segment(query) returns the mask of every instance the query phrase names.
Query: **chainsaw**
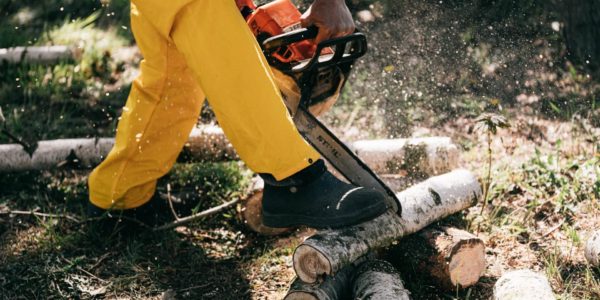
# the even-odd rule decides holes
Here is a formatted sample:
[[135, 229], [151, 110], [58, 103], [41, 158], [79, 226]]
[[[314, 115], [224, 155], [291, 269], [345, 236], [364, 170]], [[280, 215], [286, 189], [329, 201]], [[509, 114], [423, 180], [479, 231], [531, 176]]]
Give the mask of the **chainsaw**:
[[282, 93], [284, 101], [300, 134], [341, 174], [352, 184], [377, 190], [384, 194], [388, 205], [401, 215], [401, 205], [394, 192], [346, 145], [338, 138], [322, 123], [315, 117], [325, 112], [335, 103], [355, 61], [367, 52], [367, 42], [364, 34], [357, 32], [350, 35], [324, 41], [316, 45], [314, 40], [318, 33], [318, 27], [302, 28], [300, 24], [301, 14], [295, 5], [289, 0], [276, 0], [257, 7], [252, 0], [235, 0], [238, 8], [258, 41], [273, 72], [275, 80]]

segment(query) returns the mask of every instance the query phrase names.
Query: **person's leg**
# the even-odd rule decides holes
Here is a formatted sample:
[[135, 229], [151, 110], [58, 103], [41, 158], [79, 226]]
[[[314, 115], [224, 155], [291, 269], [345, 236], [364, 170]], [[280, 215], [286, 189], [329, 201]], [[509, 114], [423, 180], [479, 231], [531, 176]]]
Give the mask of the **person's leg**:
[[177, 16], [171, 30], [171, 36], [177, 48], [185, 57], [187, 62], [205, 93], [216, 115], [220, 125], [240, 156], [254, 172], [271, 174], [278, 180], [291, 176], [319, 159], [320, 155], [301, 137], [292, 121], [260, 48], [237, 8], [234, 0], [196, 0], [184, 7]]
[[171, 42], [161, 34], [145, 16], [140, 14], [136, 7], [132, 4], [131, 24], [136, 41], [145, 59], [141, 64], [141, 73], [133, 83], [131, 91], [118, 125], [115, 145], [107, 157], [91, 174], [89, 180], [90, 202], [98, 208], [117, 210], [136, 208], [147, 202], [155, 192], [156, 180], [170, 170], [196, 122], [204, 97], [200, 88], [187, 66], [183, 58]]
[[265, 182], [263, 201], [263, 222], [270, 227], [287, 227], [297, 225], [308, 225], [314, 227], [332, 227], [345, 226], [376, 217], [387, 209], [382, 193], [344, 183], [328, 172], [318, 154], [299, 134], [284, 104], [269, 67], [255, 38], [232, 0], [194, 0], [179, 11], [169, 34], [207, 96], [221, 126], [240, 156], [253, 171], [261, 174]]

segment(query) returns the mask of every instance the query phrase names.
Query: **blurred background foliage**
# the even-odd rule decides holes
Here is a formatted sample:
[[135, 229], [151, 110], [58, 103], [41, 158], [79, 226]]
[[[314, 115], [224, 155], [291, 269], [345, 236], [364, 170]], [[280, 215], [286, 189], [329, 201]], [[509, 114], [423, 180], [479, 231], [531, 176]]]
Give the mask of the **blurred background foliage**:
[[[570, 118], [578, 113], [600, 125], [598, 106], [598, 66], [600, 47], [600, 5], [597, 1], [551, 0], [447, 0], [443, 1], [349, 0], [348, 4], [356, 17], [360, 30], [367, 33], [370, 44], [370, 53], [358, 63], [340, 102], [327, 119], [349, 135], [355, 138], [352, 128], [370, 128], [358, 134], [395, 137], [411, 135], [416, 129], [442, 125], [446, 120], [460, 116], [475, 116], [485, 111], [497, 111], [523, 104], [526, 110], [552, 118]], [[50, 67], [4, 64], [0, 82], [0, 103], [7, 115], [8, 123], [18, 135], [31, 140], [72, 136], [111, 136], [132, 77], [126, 72], [136, 68], [136, 62], [117, 62], [114, 57], [117, 50], [134, 43], [129, 26], [129, 1], [123, 0], [59, 0], [26, 1], [0, 0], [0, 47], [64, 44], [77, 47], [83, 53], [81, 60]], [[300, 8], [307, 8], [310, 0], [296, 0]], [[358, 15], [366, 10], [372, 18], [366, 21]], [[37, 118], [47, 113], [52, 111], [52, 116]], [[37, 116], [29, 121], [21, 116]]]

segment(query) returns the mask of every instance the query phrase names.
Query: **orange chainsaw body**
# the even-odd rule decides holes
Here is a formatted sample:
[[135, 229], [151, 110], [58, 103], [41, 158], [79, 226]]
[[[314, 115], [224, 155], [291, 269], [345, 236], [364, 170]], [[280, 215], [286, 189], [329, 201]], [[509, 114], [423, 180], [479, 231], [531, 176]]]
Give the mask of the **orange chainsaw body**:
[[[276, 0], [257, 7], [252, 0], [236, 0], [237, 5], [253, 33], [257, 38], [260, 43], [270, 37], [289, 32], [301, 28], [301, 14], [295, 5], [289, 0]], [[316, 46], [313, 41], [305, 40], [283, 47], [273, 55], [280, 63], [294, 63], [309, 59], [313, 56]]]

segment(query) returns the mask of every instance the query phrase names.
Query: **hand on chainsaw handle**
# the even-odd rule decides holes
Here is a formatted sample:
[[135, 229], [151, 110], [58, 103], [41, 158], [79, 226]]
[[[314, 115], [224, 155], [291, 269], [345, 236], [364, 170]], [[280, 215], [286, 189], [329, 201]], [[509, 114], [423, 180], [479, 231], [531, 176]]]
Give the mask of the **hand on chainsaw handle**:
[[355, 31], [355, 26], [350, 12], [344, 1], [346, 0], [315, 0], [306, 12], [302, 15], [301, 22], [303, 27], [307, 27], [314, 25], [319, 28], [319, 32], [314, 42], [318, 44], [326, 40], [351, 34]]

